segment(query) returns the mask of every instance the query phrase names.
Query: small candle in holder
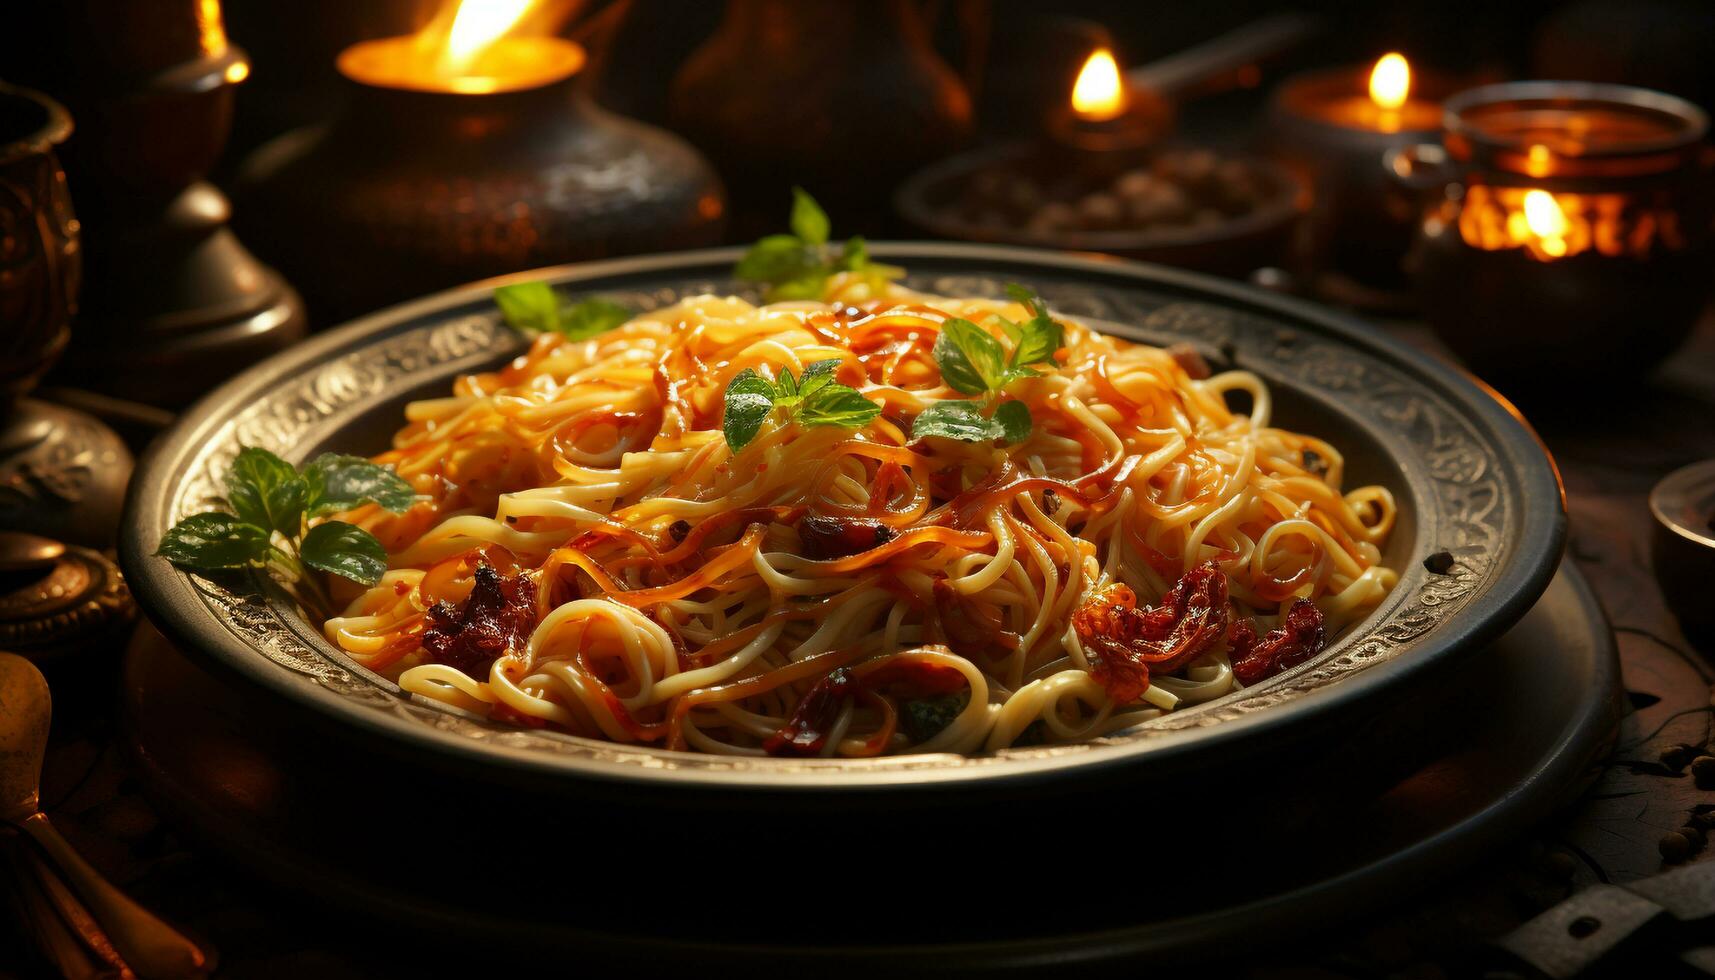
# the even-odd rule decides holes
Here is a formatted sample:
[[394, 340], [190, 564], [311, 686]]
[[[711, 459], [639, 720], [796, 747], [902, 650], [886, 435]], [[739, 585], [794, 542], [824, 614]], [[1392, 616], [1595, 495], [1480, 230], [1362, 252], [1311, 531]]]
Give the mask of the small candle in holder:
[[1400, 291], [1407, 285], [1401, 262], [1410, 241], [1416, 209], [1384, 170], [1384, 159], [1397, 147], [1433, 140], [1440, 129], [1440, 104], [1422, 93], [1438, 84], [1414, 78], [1409, 61], [1400, 53], [1387, 53], [1372, 66], [1329, 70], [1291, 77], [1277, 90], [1271, 105], [1266, 142], [1269, 150], [1298, 172], [1314, 191], [1308, 238], [1300, 263], [1307, 280], [1328, 282], [1330, 272], [1368, 288], [1363, 291]]
[[1171, 121], [1171, 111], [1157, 95], [1129, 87], [1111, 50], [1099, 47], [1091, 54], [1080, 71], [1065, 107], [1050, 122], [1049, 131], [1056, 145], [1073, 157], [1075, 167], [1116, 172], [1143, 157], [1149, 148], [1165, 136]]

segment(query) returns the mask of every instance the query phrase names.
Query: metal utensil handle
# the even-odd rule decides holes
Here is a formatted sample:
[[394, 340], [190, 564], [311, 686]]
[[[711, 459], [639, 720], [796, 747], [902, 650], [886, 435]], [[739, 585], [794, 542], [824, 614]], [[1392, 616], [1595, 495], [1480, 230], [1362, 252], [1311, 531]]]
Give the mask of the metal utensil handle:
[[23, 834], [0, 831], [0, 885], [5, 885], [15, 910], [21, 918], [27, 934], [44, 960], [68, 980], [106, 980], [133, 977], [116, 950], [74, 895], [45, 863]]
[[1287, 13], [1266, 18], [1159, 60], [1131, 70], [1127, 74], [1131, 85], [1149, 89], [1168, 98], [1185, 94], [1207, 80], [1232, 72], [1286, 50], [1320, 32], [1322, 24], [1319, 18], [1301, 13]]
[[211, 967], [210, 958], [195, 944], [117, 889], [81, 857], [50, 824], [46, 815], [39, 812], [15, 824], [34, 840], [50, 865], [67, 882], [97, 920], [129, 966], [144, 980], [173, 980], [205, 976]]

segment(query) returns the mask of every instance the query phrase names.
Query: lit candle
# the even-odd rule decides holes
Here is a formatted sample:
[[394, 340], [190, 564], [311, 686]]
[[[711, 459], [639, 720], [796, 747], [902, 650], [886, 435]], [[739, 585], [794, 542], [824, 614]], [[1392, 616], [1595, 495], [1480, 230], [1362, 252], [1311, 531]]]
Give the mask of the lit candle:
[[542, 2], [538, 0], [465, 0], [445, 6], [441, 15], [416, 34], [361, 42], [342, 51], [336, 64], [343, 75], [359, 83], [385, 88], [444, 93], [483, 94], [517, 91], [541, 87], [568, 78], [582, 68], [586, 55], [578, 44], [552, 36], [517, 36], [513, 33]]
[[1071, 97], [1073, 112], [1081, 119], [1091, 123], [1104, 123], [1122, 116], [1125, 112], [1129, 101], [1117, 63], [1111, 51], [1106, 48], [1098, 48], [1086, 61], [1075, 81]]
[[1083, 159], [1084, 166], [1102, 167], [1115, 162], [1123, 164], [1138, 157], [1164, 134], [1171, 113], [1158, 96], [1130, 89], [1111, 49], [1098, 48], [1088, 57], [1077, 76], [1065, 107], [1050, 123], [1049, 129], [1054, 141]]
[[1410, 242], [1415, 210], [1384, 169], [1382, 161], [1394, 148], [1433, 141], [1440, 130], [1441, 106], [1419, 93], [1423, 86], [1404, 54], [1390, 51], [1370, 66], [1323, 71], [1289, 78], [1277, 89], [1271, 107], [1268, 141], [1271, 150], [1299, 172], [1314, 190], [1308, 246], [1301, 258], [1302, 272], [1337, 299], [1362, 305], [1389, 305], [1407, 285], [1400, 263]]

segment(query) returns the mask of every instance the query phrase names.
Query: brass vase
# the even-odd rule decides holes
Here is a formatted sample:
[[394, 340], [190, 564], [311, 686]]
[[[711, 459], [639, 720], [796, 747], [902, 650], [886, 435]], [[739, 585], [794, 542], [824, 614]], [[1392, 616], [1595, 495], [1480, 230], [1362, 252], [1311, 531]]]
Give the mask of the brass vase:
[[102, 548], [111, 545], [132, 461], [129, 451], [109, 429], [83, 413], [23, 397], [66, 348], [76, 307], [82, 268], [79, 222], [74, 215], [64, 172], [54, 151], [72, 132], [71, 118], [62, 106], [36, 91], [0, 84], [0, 529], [19, 529]]

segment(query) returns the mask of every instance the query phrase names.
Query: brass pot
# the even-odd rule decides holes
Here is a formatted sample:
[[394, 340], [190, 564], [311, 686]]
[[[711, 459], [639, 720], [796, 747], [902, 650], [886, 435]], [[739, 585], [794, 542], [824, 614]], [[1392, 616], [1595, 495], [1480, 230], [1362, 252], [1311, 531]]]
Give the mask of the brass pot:
[[511, 271], [620, 255], [705, 246], [719, 241], [725, 212], [724, 192], [712, 170], [688, 144], [665, 132], [604, 111], [577, 89], [577, 76], [522, 90], [469, 93], [392, 88], [350, 81], [348, 109], [330, 125], [286, 134], [259, 149], [243, 166], [238, 193], [240, 227], [302, 290], [316, 323], [326, 324], [418, 295]]

